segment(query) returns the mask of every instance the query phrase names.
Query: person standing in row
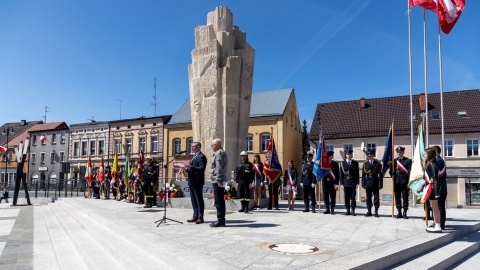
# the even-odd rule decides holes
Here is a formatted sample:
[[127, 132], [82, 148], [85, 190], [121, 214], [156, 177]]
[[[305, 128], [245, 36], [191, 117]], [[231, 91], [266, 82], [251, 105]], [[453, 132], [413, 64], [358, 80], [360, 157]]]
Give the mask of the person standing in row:
[[336, 203], [336, 193], [338, 188], [339, 178], [339, 167], [338, 163], [333, 160], [334, 152], [332, 151], [326, 151], [329, 159], [331, 170], [323, 176], [322, 180], [322, 184], [324, 197], [324, 202], [326, 209], [325, 214], [334, 214], [334, 210]]
[[261, 205], [262, 189], [265, 185], [264, 180], [263, 167], [263, 163], [261, 162], [260, 155], [256, 154], [254, 156], [253, 166], [254, 172], [253, 186], [254, 202], [254, 210], [259, 209], [261, 209]]
[[142, 173], [142, 179], [144, 183], [144, 190], [145, 202], [144, 200], [145, 205], [144, 208], [150, 208], [154, 205], [156, 205], [155, 198], [154, 187], [158, 180], [159, 174], [154, 160], [150, 158], [148, 161], [147, 166], [144, 166], [144, 169]]
[[239, 193], [241, 205], [241, 209], [238, 212], [248, 213], [249, 208], [250, 196], [250, 189], [254, 176], [254, 172], [253, 165], [248, 160], [248, 155], [246, 151], [241, 151], [240, 156], [241, 162], [237, 165], [236, 169], [233, 173], [233, 180], [235, 180]]
[[362, 177], [362, 186], [366, 191], [366, 196], [367, 212], [364, 216], [372, 216], [371, 207], [372, 209], [372, 194], [374, 198], [373, 205], [375, 208], [375, 212], [374, 216], [379, 217], [378, 213], [378, 209], [380, 205], [379, 190], [383, 188], [383, 175], [381, 169], [381, 165], [374, 157], [374, 152], [368, 149], [367, 154], [368, 160], [363, 164]]
[[447, 184], [446, 177], [447, 179], [446, 170], [446, 165], [444, 160], [441, 156], [441, 148], [438, 146], [431, 147], [435, 150], [436, 154], [436, 164], [437, 162], [439, 172], [438, 173], [438, 178], [440, 185], [440, 196], [438, 199], [438, 205], [440, 213], [440, 225], [442, 230], [446, 229], [445, 228], [446, 212], [446, 200], [448, 192], [447, 188]]
[[199, 224], [204, 223], [204, 208], [203, 191], [203, 187], [205, 183], [205, 171], [207, 162], [207, 158], [201, 151], [201, 142], [194, 142], [191, 147], [191, 151], [194, 155], [189, 164], [185, 166], [186, 171], [188, 174], [188, 183], [192, 205], [193, 211], [193, 215], [192, 219], [187, 220], [187, 222]]
[[344, 189], [345, 199], [346, 215], [351, 215], [355, 216], [356, 198], [356, 191], [358, 187], [359, 181], [359, 167], [358, 162], [352, 159], [353, 150], [345, 150], [345, 160], [341, 164], [341, 171], [340, 169], [341, 176], [340, 181], [342, 189]]
[[281, 182], [278, 177], [274, 182], [267, 180], [268, 181], [269, 203], [267, 210], [273, 210], [271, 209], [279, 210], [279, 187], [281, 186]]
[[312, 160], [313, 154], [308, 152], [306, 160], [302, 167], [302, 176], [303, 176], [301, 185], [303, 189], [304, 193], [303, 192], [305, 208], [302, 212], [309, 212], [309, 205], [311, 200], [312, 209], [312, 213], [315, 213], [316, 200], [315, 193], [315, 187], [317, 182], [316, 177], [313, 173], [314, 162]]
[[110, 191], [111, 187], [112, 175], [110, 170], [110, 166], [106, 166], [105, 170], [103, 186], [104, 199], [108, 200], [109, 198], [110, 200]]
[[[397, 157], [394, 161], [394, 165], [390, 167], [390, 174], [394, 179], [395, 183], [394, 188], [395, 198], [395, 202], [398, 213], [396, 218], [401, 218], [408, 219], [407, 215], [409, 200], [409, 190], [408, 185], [412, 164], [412, 160], [408, 158], [404, 157], [405, 148], [401, 146], [396, 147]], [[402, 206], [403, 208], [403, 215], [402, 212]]]
[[285, 170], [283, 180], [284, 194], [286, 194], [288, 199], [288, 211], [292, 211], [294, 210], [295, 198], [297, 182], [298, 173], [294, 165], [294, 164], [293, 160], [289, 160], [291, 161], [288, 161], [287, 170]]
[[442, 231], [441, 227], [440, 212], [438, 204], [438, 200], [440, 197], [440, 189], [441, 185], [438, 177], [439, 169], [436, 160], [436, 151], [432, 148], [426, 148], [424, 154], [426, 161], [426, 167], [425, 171], [428, 177], [429, 185], [431, 185], [431, 191], [428, 199], [430, 203], [433, 213], [434, 225], [427, 227], [426, 231], [433, 233], [441, 233]]
[[227, 178], [228, 158], [226, 152], [222, 148], [222, 144], [221, 140], [217, 138], [212, 141], [211, 146], [214, 153], [213, 156], [210, 169], [210, 179], [211, 179], [214, 192], [214, 198], [215, 204], [217, 211], [217, 221], [211, 224], [210, 223], [210, 227], [225, 227], [225, 199], [224, 197], [225, 187], [227, 183]]

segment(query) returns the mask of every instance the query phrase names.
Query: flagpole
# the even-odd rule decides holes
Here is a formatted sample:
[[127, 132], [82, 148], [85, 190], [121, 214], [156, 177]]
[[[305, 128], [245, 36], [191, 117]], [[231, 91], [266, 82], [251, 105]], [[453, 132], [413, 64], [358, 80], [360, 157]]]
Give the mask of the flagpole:
[[425, 99], [425, 135], [426, 145], [428, 148], [429, 144], [429, 138], [428, 140], [429, 135], [428, 114], [428, 92], [427, 71], [427, 59], [426, 38], [426, 8], [424, 8], [424, 20], [423, 24], [424, 28], [424, 79]]
[[[392, 132], [392, 136], [391, 141], [392, 139], [391, 148], [391, 165], [394, 172], [394, 167], [393, 169], [394, 163], [394, 145], [395, 147], [394, 140], [394, 127], [393, 120], [391, 126]], [[392, 204], [391, 209], [392, 217], [396, 216], [394, 214], [395, 196], [395, 174], [393, 174], [392, 179]]]
[[445, 151], [444, 146], [445, 148], [445, 144], [444, 117], [444, 113], [443, 92], [443, 73], [442, 56], [441, 35], [440, 29], [440, 25], [438, 25], [438, 32], [439, 62], [439, 68], [440, 88], [440, 92], [441, 112], [441, 147], [442, 151], [441, 153], [443, 159], [445, 156]]
[[[409, 79], [410, 101], [410, 112], [411, 142], [411, 155], [413, 159], [414, 153], [414, 138], [413, 117], [413, 94], [412, 63], [412, 59], [411, 38], [411, 10], [409, 1], [407, 0], [408, 12], [408, 40], [409, 62]], [[414, 208], [416, 206], [415, 201], [416, 200], [412, 200]]]

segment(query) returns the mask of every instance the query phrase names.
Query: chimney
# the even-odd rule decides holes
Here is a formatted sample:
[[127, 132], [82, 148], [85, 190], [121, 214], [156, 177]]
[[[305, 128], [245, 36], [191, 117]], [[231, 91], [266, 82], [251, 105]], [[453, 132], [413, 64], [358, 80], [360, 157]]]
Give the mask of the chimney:
[[426, 110], [425, 95], [426, 94], [422, 93], [419, 96], [419, 104], [421, 112], [425, 112]]
[[21, 125], [24, 126], [26, 125], [26, 120], [21, 120]]
[[360, 109], [365, 109], [366, 105], [365, 99], [366, 98], [362, 97], [360, 99]]

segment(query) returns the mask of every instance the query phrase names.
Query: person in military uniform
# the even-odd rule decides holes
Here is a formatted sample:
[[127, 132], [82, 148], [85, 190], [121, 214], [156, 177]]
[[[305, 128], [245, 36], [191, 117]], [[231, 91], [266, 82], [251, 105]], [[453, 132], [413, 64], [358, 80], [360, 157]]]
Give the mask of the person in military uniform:
[[250, 198], [250, 188], [253, 181], [254, 175], [254, 171], [252, 163], [248, 161], [248, 155], [246, 151], [242, 151], [240, 154], [241, 161], [236, 167], [233, 177], [236, 183], [240, 198], [241, 208], [238, 212], [248, 213], [249, 204]]
[[149, 165], [145, 168], [144, 169], [142, 174], [142, 178], [144, 185], [143, 189], [145, 197], [145, 204], [144, 208], [151, 208], [157, 202], [154, 202], [154, 187], [158, 180], [159, 172], [158, 174], [157, 166], [155, 166], [155, 163], [153, 159], [149, 159], [148, 164]]
[[316, 177], [313, 173], [314, 162], [312, 160], [313, 154], [308, 152], [306, 160], [302, 167], [302, 183], [300, 184], [303, 189], [303, 193], [305, 208], [302, 212], [309, 212], [309, 208], [310, 200], [311, 198], [312, 209], [312, 213], [315, 213], [316, 200], [315, 193], [315, 187], [317, 182]]
[[341, 186], [344, 191], [346, 212], [345, 215], [351, 215], [355, 216], [356, 198], [356, 191], [358, 187], [359, 181], [359, 166], [358, 162], [352, 159], [353, 150], [345, 150], [345, 160], [341, 164], [340, 173], [341, 175], [340, 180]]
[[441, 147], [439, 146], [433, 146], [432, 148], [435, 150], [436, 154], [436, 162], [439, 170], [438, 174], [438, 178], [440, 186], [440, 196], [438, 199], [438, 205], [440, 213], [440, 225], [442, 230], [445, 230], [446, 210], [446, 200], [448, 193], [447, 186], [447, 182], [446, 177], [447, 179], [446, 170], [446, 165], [445, 161], [441, 156]]
[[339, 178], [339, 167], [338, 163], [333, 160], [334, 152], [332, 151], [326, 151], [329, 159], [331, 170], [323, 176], [322, 180], [322, 184], [324, 197], [324, 202], [326, 209], [325, 214], [334, 214], [334, 210], [336, 202], [336, 192], [338, 188]]
[[102, 184], [103, 186], [104, 199], [106, 200], [110, 199], [110, 192], [112, 179], [112, 175], [110, 170], [110, 166], [106, 166], [105, 170], [104, 177], [105, 178]]
[[[408, 219], [407, 215], [409, 198], [409, 190], [408, 185], [412, 164], [412, 160], [404, 156], [405, 147], [400, 146], [396, 148], [397, 156], [398, 157], [394, 160], [394, 164], [390, 168], [389, 174], [393, 177], [394, 181], [395, 204], [398, 211], [396, 218], [401, 218]], [[403, 215], [402, 212], [402, 206], [403, 208]]]
[[371, 207], [372, 209], [372, 194], [374, 198], [373, 203], [375, 209], [375, 217], [379, 217], [378, 213], [378, 209], [380, 205], [379, 194], [379, 190], [383, 188], [383, 176], [381, 168], [382, 168], [381, 164], [374, 158], [374, 152], [370, 150], [366, 151], [367, 157], [367, 161], [363, 164], [362, 177], [362, 186], [366, 191], [366, 196], [367, 212], [364, 216], [372, 216]]

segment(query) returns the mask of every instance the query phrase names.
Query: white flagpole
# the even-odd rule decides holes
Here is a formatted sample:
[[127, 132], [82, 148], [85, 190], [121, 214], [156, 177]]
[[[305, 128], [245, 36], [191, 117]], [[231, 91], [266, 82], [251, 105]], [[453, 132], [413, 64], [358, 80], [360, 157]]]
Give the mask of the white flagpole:
[[427, 59], [426, 38], [426, 10], [424, 7], [424, 79], [425, 99], [425, 133], [426, 147], [429, 147], [429, 138], [428, 111], [428, 93], [427, 72]]
[[443, 74], [442, 57], [441, 36], [440, 27], [440, 23], [438, 26], [438, 44], [439, 50], [438, 48], [439, 54], [439, 68], [440, 88], [440, 92], [441, 112], [441, 147], [442, 151], [441, 153], [443, 159], [445, 156], [445, 143], [444, 118], [444, 114], [443, 93]]
[[408, 10], [408, 34], [409, 66], [409, 79], [410, 101], [410, 115], [411, 137], [411, 147], [412, 145], [411, 155], [413, 158], [414, 152], [414, 139], [413, 118], [413, 93], [412, 72], [412, 59], [411, 38], [411, 11], [409, 1], [407, 0]]

